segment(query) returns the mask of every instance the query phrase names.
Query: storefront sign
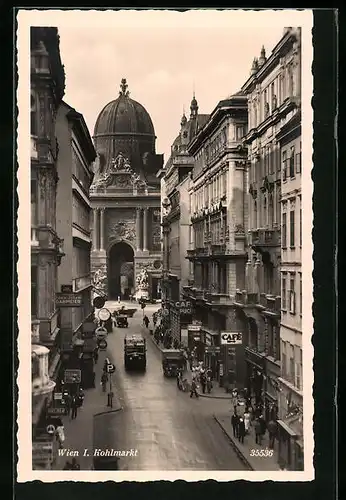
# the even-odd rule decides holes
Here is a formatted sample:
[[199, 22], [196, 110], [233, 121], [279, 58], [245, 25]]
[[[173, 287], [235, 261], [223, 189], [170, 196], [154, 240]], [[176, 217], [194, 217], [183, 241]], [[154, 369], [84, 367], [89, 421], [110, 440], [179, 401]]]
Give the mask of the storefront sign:
[[82, 296], [77, 294], [69, 293], [56, 293], [56, 303], [57, 307], [79, 307], [83, 305], [83, 303]]
[[34, 461], [43, 461], [52, 460], [53, 456], [53, 443], [49, 441], [44, 441], [40, 442], [38, 441], [32, 443], [32, 457]]
[[219, 367], [219, 375], [222, 376], [223, 376], [224, 372], [224, 369], [223, 364], [220, 364]]
[[187, 301], [178, 301], [174, 303], [175, 308], [178, 309], [179, 309], [181, 315], [185, 315], [192, 314], [192, 306], [191, 302]]
[[205, 350], [206, 353], [215, 354], [220, 352], [220, 347], [218, 346], [207, 346], [206, 345]]
[[79, 369], [66, 369], [64, 372], [64, 382], [67, 383], [80, 383], [81, 381], [81, 370]]
[[221, 345], [238, 345], [242, 344], [242, 333], [234, 332], [221, 332]]
[[191, 324], [187, 326], [188, 330], [188, 331], [192, 331], [199, 332], [201, 329], [201, 325]]
[[107, 341], [103, 338], [99, 338], [101, 339], [98, 339], [97, 344], [100, 349], [100, 350], [104, 350], [106, 349], [108, 344], [107, 345]]
[[59, 392], [55, 392], [54, 395], [54, 400], [62, 400], [63, 397], [61, 392], [57, 393]]

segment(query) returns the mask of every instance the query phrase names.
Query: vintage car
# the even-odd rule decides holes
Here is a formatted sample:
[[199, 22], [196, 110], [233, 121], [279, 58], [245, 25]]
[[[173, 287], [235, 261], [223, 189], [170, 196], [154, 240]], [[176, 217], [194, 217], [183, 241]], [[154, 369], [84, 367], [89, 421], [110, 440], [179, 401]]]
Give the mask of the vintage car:
[[116, 326], [120, 328], [127, 327], [128, 327], [128, 319], [127, 315], [123, 314], [118, 314], [115, 319], [116, 325]]
[[169, 377], [176, 377], [178, 369], [184, 369], [185, 363], [185, 359], [182, 351], [178, 349], [163, 349], [162, 352], [162, 364], [163, 372], [164, 376]]

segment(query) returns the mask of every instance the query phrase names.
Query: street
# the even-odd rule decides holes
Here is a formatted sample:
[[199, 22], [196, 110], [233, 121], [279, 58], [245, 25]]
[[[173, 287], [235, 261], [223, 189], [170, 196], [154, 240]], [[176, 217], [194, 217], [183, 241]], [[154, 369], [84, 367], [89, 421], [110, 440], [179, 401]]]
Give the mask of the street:
[[[114, 328], [107, 338], [108, 345], [107, 350], [100, 353], [96, 374], [96, 388], [87, 391], [83, 408], [79, 411], [78, 418], [72, 421], [66, 418], [64, 423], [66, 438], [64, 448], [79, 451], [78, 460], [82, 469], [92, 469], [92, 418], [94, 414], [107, 410], [106, 402], [107, 394], [102, 392], [100, 377], [104, 360], [107, 356], [116, 366], [116, 371], [112, 377], [112, 385], [115, 398], [123, 408], [121, 415], [114, 420], [116, 429], [108, 429], [109, 433], [116, 434], [116, 443], [110, 442], [108, 447], [119, 450], [138, 450], [135, 456], [120, 458], [120, 468], [128, 470], [241, 470], [245, 468], [231, 447], [222, 431], [213, 418], [213, 412], [224, 413], [229, 411], [229, 401], [209, 398], [190, 399], [189, 394], [178, 391], [175, 379], [168, 379], [163, 376], [161, 365], [161, 354], [150, 338], [149, 331], [142, 328], [142, 312], [139, 308], [133, 318], [129, 318], [129, 328]], [[145, 373], [125, 372], [123, 358], [123, 342], [125, 334], [143, 332], [147, 340], [147, 369]], [[152, 314], [158, 306], [147, 306], [145, 312], [152, 323]], [[57, 468], [61, 469], [68, 457], [60, 457]], [[117, 304], [113, 302], [109, 302], [104, 306], [113, 311]], [[90, 456], [82, 456], [83, 449], [88, 449]]]

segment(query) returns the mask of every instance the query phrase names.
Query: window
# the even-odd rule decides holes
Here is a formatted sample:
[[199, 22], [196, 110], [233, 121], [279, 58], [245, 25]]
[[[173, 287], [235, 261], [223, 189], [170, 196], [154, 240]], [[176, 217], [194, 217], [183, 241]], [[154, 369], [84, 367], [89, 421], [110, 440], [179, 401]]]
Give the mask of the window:
[[286, 287], [286, 274], [282, 274], [282, 294], [281, 292], [282, 308], [284, 310], [286, 310], [287, 306]]
[[291, 274], [290, 281], [289, 300], [290, 300], [289, 309], [289, 310], [291, 314], [295, 314], [296, 312], [296, 306], [295, 287], [295, 275], [293, 274]]
[[282, 215], [282, 247], [285, 248], [287, 247], [287, 214], [284, 212]]
[[300, 197], [300, 201], [299, 218], [299, 246], [302, 247], [302, 212], [301, 203], [301, 199]]
[[292, 210], [290, 212], [290, 247], [293, 248], [295, 247], [295, 212], [296, 211]]
[[282, 153], [282, 165], [283, 177], [283, 181], [286, 181], [287, 172], [286, 167], [287, 157], [287, 153], [288, 152], [284, 151]]
[[302, 281], [302, 273], [299, 273], [300, 281], [299, 298], [299, 309], [301, 317], [302, 315], [302, 310], [303, 312], [302, 305], [303, 292]]
[[38, 292], [38, 273], [37, 266], [31, 266], [31, 316], [33, 317], [37, 317], [38, 313], [38, 302], [37, 298]]
[[291, 152], [289, 162], [289, 175], [291, 178], [295, 176], [295, 149], [293, 145], [291, 148]]
[[284, 378], [286, 378], [287, 372], [287, 365], [286, 346], [286, 342], [282, 341], [282, 345], [281, 348], [282, 352], [281, 357], [282, 364], [281, 369], [281, 373]]
[[295, 158], [296, 171], [297, 175], [299, 173], [301, 173], [301, 152], [297, 153]]
[[35, 226], [37, 222], [37, 183], [36, 179], [32, 179], [31, 182], [31, 226]]
[[289, 377], [290, 381], [294, 384], [295, 382], [295, 367], [294, 350], [294, 346], [291, 345], [290, 348], [290, 366]]

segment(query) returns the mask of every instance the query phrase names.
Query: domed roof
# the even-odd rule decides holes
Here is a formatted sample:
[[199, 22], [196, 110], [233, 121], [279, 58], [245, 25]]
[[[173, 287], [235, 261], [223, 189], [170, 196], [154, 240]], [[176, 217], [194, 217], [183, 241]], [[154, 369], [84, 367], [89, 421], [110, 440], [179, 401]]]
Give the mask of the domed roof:
[[126, 79], [122, 79], [120, 87], [121, 87], [118, 98], [108, 103], [102, 110], [97, 118], [94, 130], [94, 137], [110, 135], [139, 135], [155, 137], [154, 127], [150, 116], [144, 107], [136, 101], [130, 98], [127, 89]]

